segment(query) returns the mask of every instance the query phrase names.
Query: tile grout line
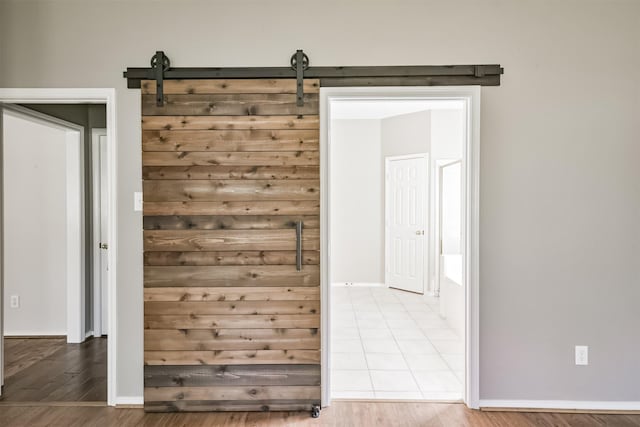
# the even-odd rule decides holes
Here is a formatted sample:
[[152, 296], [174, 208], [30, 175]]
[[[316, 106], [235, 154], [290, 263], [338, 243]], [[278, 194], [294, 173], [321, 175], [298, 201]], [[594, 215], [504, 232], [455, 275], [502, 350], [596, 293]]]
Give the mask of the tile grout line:
[[367, 367], [367, 371], [369, 378], [371, 386], [371, 392], [375, 399], [376, 395], [372, 377], [371, 374], [371, 370], [369, 367], [369, 365], [367, 357], [367, 353], [365, 349], [360, 330], [360, 323], [356, 314], [356, 310], [354, 306], [354, 314], [359, 338], [363, 353], [363, 356], [365, 360], [365, 363]]
[[[418, 389], [418, 392], [422, 398], [426, 398], [422, 391], [417, 380], [414, 375], [412, 370], [409, 365], [404, 353], [400, 347], [397, 339], [392, 328], [390, 326], [386, 319], [382, 310], [378, 304], [378, 302], [376, 299], [376, 304], [378, 308], [382, 315], [384, 321], [391, 333], [391, 335], [396, 345], [400, 351], [400, 355], [401, 355], [414, 382]], [[401, 301], [402, 306], [407, 315], [409, 312]]]
[[[438, 355], [442, 360], [448, 368], [448, 372], [452, 374], [455, 379], [459, 382], [461, 381], [457, 378], [457, 376], [453, 368], [452, 367], [443, 356], [443, 354], [433, 343], [427, 334], [422, 331], [422, 328], [420, 328], [427, 340], [433, 347], [436, 351]], [[434, 310], [427, 304], [429, 307], [432, 312]], [[415, 318], [414, 321], [418, 322]], [[464, 390], [464, 384], [463, 386], [462, 384], [463, 388]], [[452, 329], [450, 328], [445, 328], [448, 329]]]

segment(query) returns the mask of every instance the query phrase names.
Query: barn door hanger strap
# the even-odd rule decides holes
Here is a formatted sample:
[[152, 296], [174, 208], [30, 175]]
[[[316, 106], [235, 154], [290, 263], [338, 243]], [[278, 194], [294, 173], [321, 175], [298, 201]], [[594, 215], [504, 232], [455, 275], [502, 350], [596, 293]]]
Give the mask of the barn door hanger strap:
[[151, 68], [128, 68], [123, 74], [127, 79], [129, 88], [141, 88], [141, 80], [154, 80], [156, 84], [156, 100], [158, 107], [164, 104], [163, 80], [174, 79], [180, 80], [193, 79], [296, 79], [297, 83], [296, 104], [301, 107], [304, 103], [303, 79], [319, 79], [321, 87], [391, 86], [451, 86], [466, 85], [499, 86], [504, 69], [497, 64], [463, 65], [393, 66], [338, 66], [311, 67], [309, 58], [302, 50], [298, 50], [292, 55], [289, 67], [258, 67], [190, 68], [186, 67], [172, 68], [168, 56], [162, 51], [157, 51], [151, 60]]
[[307, 55], [301, 50], [297, 50], [295, 54], [291, 58], [291, 67], [296, 71], [297, 91], [297, 99], [296, 103], [298, 107], [304, 106], [304, 98], [303, 87], [304, 71], [309, 68], [309, 59]]

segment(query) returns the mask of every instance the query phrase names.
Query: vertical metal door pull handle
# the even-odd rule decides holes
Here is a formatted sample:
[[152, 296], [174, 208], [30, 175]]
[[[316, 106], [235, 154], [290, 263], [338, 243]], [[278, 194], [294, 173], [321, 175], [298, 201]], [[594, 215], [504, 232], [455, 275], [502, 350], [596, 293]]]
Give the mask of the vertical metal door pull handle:
[[296, 270], [301, 272], [302, 266], [302, 235], [303, 221], [297, 221], [296, 224]]

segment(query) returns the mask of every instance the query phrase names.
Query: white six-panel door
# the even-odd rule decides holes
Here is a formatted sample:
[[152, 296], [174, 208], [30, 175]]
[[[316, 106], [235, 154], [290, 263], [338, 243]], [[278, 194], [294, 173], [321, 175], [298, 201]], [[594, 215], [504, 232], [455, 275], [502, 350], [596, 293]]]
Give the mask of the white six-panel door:
[[397, 157], [387, 157], [385, 171], [386, 186], [385, 201], [385, 214], [386, 233], [385, 280], [387, 286], [417, 293], [424, 293], [425, 269], [425, 251], [427, 215], [428, 168], [428, 158], [426, 153], [417, 155]]

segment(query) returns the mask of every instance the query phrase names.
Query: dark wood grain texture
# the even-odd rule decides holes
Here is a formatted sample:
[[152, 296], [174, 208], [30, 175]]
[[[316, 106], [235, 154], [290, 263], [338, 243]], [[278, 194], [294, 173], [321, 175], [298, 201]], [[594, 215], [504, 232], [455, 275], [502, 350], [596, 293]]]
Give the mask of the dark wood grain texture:
[[174, 386], [187, 387], [226, 386], [232, 385], [245, 386], [256, 385], [260, 386], [273, 385], [320, 386], [320, 365], [299, 365], [283, 366], [266, 364], [264, 365], [240, 365], [196, 366], [151, 366], [144, 373], [144, 387], [170, 387]]
[[[199, 252], [146, 252], [144, 255], [144, 261], [146, 266], [212, 266], [217, 265], [221, 266], [240, 265], [296, 265], [296, 251], [246, 251], [242, 252], [232, 251], [219, 251], [209, 252], [201, 251]], [[303, 265], [319, 264], [319, 251], [302, 251], [302, 261]]]
[[[164, 94], [211, 94], [230, 93], [234, 94], [241, 93], [285, 93], [294, 94], [297, 90], [297, 85], [295, 80], [289, 79], [245, 79], [187, 80], [164, 80], [163, 89]], [[319, 79], [305, 79], [303, 82], [303, 90], [307, 93], [318, 93], [320, 86]], [[141, 90], [143, 94], [156, 94], [156, 81], [145, 80], [141, 82]]]
[[107, 402], [107, 338], [91, 338], [81, 344], [66, 344], [66, 338], [5, 338], [5, 380], [2, 397], [0, 403], [39, 402], [92, 402]]

